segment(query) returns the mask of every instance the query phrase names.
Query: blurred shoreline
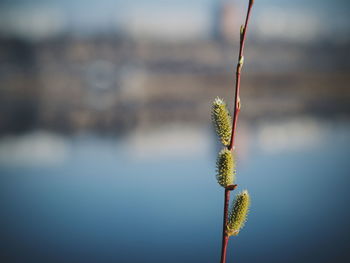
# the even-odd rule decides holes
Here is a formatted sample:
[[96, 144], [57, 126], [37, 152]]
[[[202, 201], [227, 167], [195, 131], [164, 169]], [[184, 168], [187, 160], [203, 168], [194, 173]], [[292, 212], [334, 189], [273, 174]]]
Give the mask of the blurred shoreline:
[[[0, 39], [0, 77], [2, 81], [0, 91], [0, 135], [45, 129], [66, 134], [72, 134], [83, 131], [91, 131], [102, 134], [120, 135], [136, 129], [165, 125], [175, 122], [197, 124], [206, 124], [210, 115], [210, 103], [215, 96], [221, 96], [231, 105], [230, 100], [233, 96], [235, 52], [238, 48], [235, 42], [209, 40], [205, 41], [164, 42], [144, 40], [136, 41], [128, 38], [107, 36], [85, 37], [62, 36], [54, 39], [33, 43], [17, 39]], [[252, 121], [268, 118], [283, 118], [306, 114], [328, 119], [341, 118], [348, 119], [350, 111], [350, 90], [346, 87], [350, 80], [350, 43], [321, 43], [293, 44], [281, 41], [260, 44], [252, 40], [246, 52], [246, 59], [242, 84], [242, 118]]]

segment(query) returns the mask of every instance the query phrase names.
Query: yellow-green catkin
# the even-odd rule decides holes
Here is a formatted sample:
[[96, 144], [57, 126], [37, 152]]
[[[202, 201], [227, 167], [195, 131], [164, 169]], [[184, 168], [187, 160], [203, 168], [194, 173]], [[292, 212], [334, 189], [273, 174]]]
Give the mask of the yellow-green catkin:
[[218, 182], [222, 187], [226, 187], [233, 184], [235, 179], [235, 165], [234, 160], [232, 154], [228, 149], [224, 148], [224, 149], [220, 151], [218, 156], [217, 159], [216, 166], [217, 164], [217, 173], [216, 177]]
[[232, 126], [231, 121], [231, 117], [228, 110], [227, 109], [226, 103], [221, 99], [217, 97], [214, 101], [212, 107], [212, 118], [217, 134], [219, 137], [223, 145], [228, 146], [229, 146], [230, 143]]
[[250, 198], [249, 194], [247, 189], [237, 195], [232, 207], [231, 212], [230, 211], [227, 227], [227, 234], [230, 236], [235, 235], [233, 236], [238, 235], [241, 229], [244, 225], [247, 219], [247, 215], [249, 210], [250, 204]]

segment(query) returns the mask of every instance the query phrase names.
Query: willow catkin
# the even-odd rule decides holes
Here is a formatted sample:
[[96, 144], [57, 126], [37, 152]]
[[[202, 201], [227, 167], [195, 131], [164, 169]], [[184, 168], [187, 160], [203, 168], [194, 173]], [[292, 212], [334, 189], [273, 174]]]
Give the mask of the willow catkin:
[[218, 182], [222, 187], [226, 187], [233, 184], [235, 179], [235, 164], [231, 151], [230, 151], [226, 148], [224, 148], [224, 149], [220, 151], [218, 155], [216, 164], [217, 168], [217, 171], [216, 178]]
[[231, 117], [228, 110], [227, 109], [226, 103], [221, 99], [217, 97], [214, 101], [212, 107], [212, 120], [215, 127], [216, 132], [221, 141], [224, 146], [229, 146], [230, 143], [232, 126], [231, 121]]
[[250, 198], [249, 194], [247, 190], [242, 191], [244, 192], [239, 193], [236, 197], [230, 212], [227, 227], [227, 231], [226, 231], [229, 236], [236, 235], [239, 233], [241, 229], [244, 225], [247, 219], [247, 217], [250, 205]]

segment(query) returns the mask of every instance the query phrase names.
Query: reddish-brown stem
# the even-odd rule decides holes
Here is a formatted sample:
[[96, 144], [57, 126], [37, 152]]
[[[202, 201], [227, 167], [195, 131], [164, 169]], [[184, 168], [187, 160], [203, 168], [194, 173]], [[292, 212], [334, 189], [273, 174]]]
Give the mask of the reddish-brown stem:
[[219, 262], [224, 263], [226, 262], [226, 253], [229, 237], [226, 233], [226, 229], [228, 217], [228, 212], [230, 196], [230, 191], [233, 191], [237, 186], [237, 184], [233, 184], [235, 185], [229, 185], [225, 188], [224, 207], [223, 223], [222, 242], [221, 261]]
[[238, 63], [236, 69], [235, 93], [234, 102], [234, 110], [232, 127], [231, 138], [230, 143], [228, 147], [229, 150], [233, 150], [235, 145], [236, 126], [237, 126], [238, 117], [240, 110], [241, 106], [240, 97], [240, 79], [244, 58], [244, 49], [249, 19], [250, 19], [251, 9], [253, 5], [254, 1], [250, 0], [249, 3], [245, 22], [243, 30], [241, 33], [240, 38], [240, 46], [238, 59]]
[[221, 259], [220, 263], [225, 263], [226, 261], [227, 248], [228, 244], [229, 236], [225, 235], [223, 238], [222, 250]]
[[221, 261], [219, 262], [224, 263], [226, 262], [226, 253], [228, 242], [229, 237], [228, 236], [226, 233], [226, 228], [228, 217], [228, 211], [230, 196], [230, 190], [226, 188], [225, 189], [224, 208], [223, 223], [222, 242]]

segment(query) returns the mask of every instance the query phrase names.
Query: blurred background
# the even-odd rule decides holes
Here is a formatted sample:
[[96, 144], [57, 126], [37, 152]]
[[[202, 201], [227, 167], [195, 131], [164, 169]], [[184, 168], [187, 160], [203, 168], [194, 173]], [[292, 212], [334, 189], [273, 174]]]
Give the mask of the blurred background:
[[[216, 96], [224, 97], [232, 110], [234, 91], [234, 73], [238, 55], [239, 27], [243, 23], [248, 0], [145, 0], [133, 1], [111, 0], [1, 0], [0, 5], [0, 234], [1, 262], [119, 262], [123, 263], [152, 262], [218, 262], [221, 243], [223, 192], [215, 180], [215, 160], [220, 147], [210, 122], [210, 106]], [[345, 0], [297, 0], [293, 1], [255, 0], [247, 39], [241, 91], [242, 107], [239, 123], [237, 149], [237, 182], [239, 191], [247, 188], [251, 194], [252, 205], [247, 226], [229, 243], [228, 262], [350, 262], [349, 194], [350, 172], [350, 3]]]

